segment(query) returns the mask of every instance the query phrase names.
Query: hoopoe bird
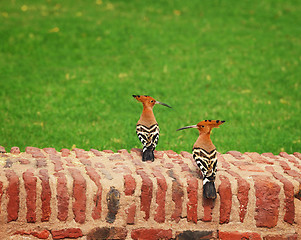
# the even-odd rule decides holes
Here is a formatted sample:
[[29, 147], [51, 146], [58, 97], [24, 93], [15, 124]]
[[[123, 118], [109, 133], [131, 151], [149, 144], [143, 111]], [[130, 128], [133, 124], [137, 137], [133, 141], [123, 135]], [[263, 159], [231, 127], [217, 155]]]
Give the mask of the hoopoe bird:
[[218, 127], [226, 121], [214, 120], [204, 120], [195, 125], [189, 126], [177, 129], [177, 131], [190, 128], [197, 128], [199, 132], [199, 136], [193, 146], [193, 150], [192, 151], [194, 159], [197, 165], [200, 169], [203, 175], [203, 196], [208, 199], [215, 199], [217, 196], [216, 192], [215, 183], [214, 185], [216, 175], [217, 167], [217, 152], [215, 147], [210, 138], [210, 135], [212, 128], [220, 128]]
[[153, 110], [154, 105], [156, 104], [160, 104], [167, 107], [171, 108], [170, 106], [164, 103], [157, 101], [153, 98], [149, 96], [143, 95], [133, 95], [134, 98], [143, 104], [143, 110], [139, 120], [138, 121], [136, 127], [136, 132], [140, 141], [142, 142], [143, 146], [142, 161], [154, 161], [154, 151], [158, 142], [159, 136], [159, 127], [154, 115]]

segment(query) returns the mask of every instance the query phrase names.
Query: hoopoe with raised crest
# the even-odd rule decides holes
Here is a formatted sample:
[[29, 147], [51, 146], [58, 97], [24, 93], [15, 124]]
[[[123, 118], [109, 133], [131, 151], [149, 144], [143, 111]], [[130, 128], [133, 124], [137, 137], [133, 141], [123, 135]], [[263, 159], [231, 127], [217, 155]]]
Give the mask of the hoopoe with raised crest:
[[164, 103], [157, 101], [153, 98], [149, 96], [143, 95], [132, 95], [135, 99], [143, 104], [143, 110], [139, 120], [138, 121], [136, 127], [136, 132], [139, 138], [143, 145], [142, 161], [154, 161], [154, 151], [158, 142], [159, 136], [159, 127], [154, 115], [153, 110], [154, 105], [156, 104], [160, 104], [167, 107], [171, 108], [170, 106]]
[[194, 159], [197, 165], [200, 169], [203, 175], [203, 196], [208, 199], [214, 199], [217, 197], [215, 185], [215, 180], [217, 168], [217, 152], [215, 147], [210, 138], [210, 135], [212, 128], [220, 128], [218, 127], [226, 121], [214, 120], [204, 120], [195, 125], [189, 126], [177, 129], [177, 131], [190, 128], [197, 128], [199, 132], [199, 136], [193, 146], [193, 150], [192, 151]]

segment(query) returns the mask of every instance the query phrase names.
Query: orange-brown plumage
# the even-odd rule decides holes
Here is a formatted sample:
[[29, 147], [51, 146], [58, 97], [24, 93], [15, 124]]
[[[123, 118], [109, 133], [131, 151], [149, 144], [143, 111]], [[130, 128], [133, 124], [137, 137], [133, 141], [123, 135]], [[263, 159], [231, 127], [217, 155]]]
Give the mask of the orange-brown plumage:
[[214, 120], [205, 120], [200, 122], [196, 125], [189, 126], [178, 129], [179, 130], [191, 128], [197, 128], [199, 132], [199, 136], [193, 146], [193, 157], [196, 162], [197, 166], [201, 169], [203, 176], [203, 193], [204, 197], [211, 199], [216, 199], [216, 191], [214, 183], [217, 169], [217, 158], [216, 149], [210, 138], [210, 135], [212, 128], [217, 128], [226, 121]]
[[136, 132], [139, 138], [143, 145], [143, 153], [142, 160], [145, 161], [149, 160], [152, 161], [154, 160], [154, 156], [153, 152], [157, 144], [159, 136], [159, 127], [153, 112], [153, 108], [155, 104], [160, 104], [169, 107], [168, 105], [157, 101], [153, 98], [149, 96], [143, 95], [132, 95], [135, 99], [143, 104], [143, 110], [141, 115], [137, 123], [136, 128]]

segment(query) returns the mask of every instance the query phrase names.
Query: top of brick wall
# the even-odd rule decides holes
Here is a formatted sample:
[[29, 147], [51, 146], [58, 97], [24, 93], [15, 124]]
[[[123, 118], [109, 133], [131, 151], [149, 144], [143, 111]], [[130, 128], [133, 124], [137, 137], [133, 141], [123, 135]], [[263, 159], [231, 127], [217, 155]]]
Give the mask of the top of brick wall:
[[[141, 149], [121, 150], [115, 152], [108, 150], [100, 151], [93, 149], [86, 151], [82, 149], [63, 149], [58, 152], [53, 148], [43, 148], [27, 147], [25, 152], [20, 152], [19, 148], [13, 147], [8, 153], [0, 145], [0, 224], [10, 224], [9, 231], [27, 223], [50, 223], [46, 230], [61, 228], [68, 222], [83, 226], [83, 235], [89, 234], [91, 225], [120, 226], [135, 226], [139, 229], [145, 227], [145, 223], [153, 228], [162, 228], [166, 234], [175, 237], [178, 231], [182, 229], [197, 230], [202, 223], [206, 229], [216, 229], [226, 237], [229, 231], [240, 230], [256, 232], [261, 236], [268, 236], [269, 232], [277, 234], [280, 230], [286, 234], [295, 234], [297, 218], [301, 215], [295, 204], [296, 199], [301, 199], [301, 153], [288, 154], [282, 151], [278, 156], [268, 153], [259, 154], [247, 152], [243, 154], [236, 151], [230, 151], [225, 154], [218, 154], [218, 169], [216, 183], [218, 197], [215, 201], [202, 199], [202, 182], [201, 175], [190, 153], [184, 152], [178, 154], [171, 150], [165, 151], [155, 151], [155, 162], [141, 162]], [[139, 234], [143, 234], [131, 227], [131, 238], [142, 239]], [[172, 231], [166, 231], [172, 227]]]

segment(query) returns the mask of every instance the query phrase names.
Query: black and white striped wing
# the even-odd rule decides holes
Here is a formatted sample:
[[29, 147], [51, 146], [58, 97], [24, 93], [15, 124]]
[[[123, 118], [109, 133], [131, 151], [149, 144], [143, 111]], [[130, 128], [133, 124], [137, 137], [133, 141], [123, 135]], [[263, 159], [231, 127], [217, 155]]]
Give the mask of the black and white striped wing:
[[217, 169], [217, 153], [216, 149], [212, 150], [211, 152], [207, 152], [207, 151], [201, 148], [194, 148], [193, 151], [193, 157], [196, 162], [197, 166], [200, 168], [203, 174], [203, 179], [204, 179], [203, 183], [204, 185], [207, 181], [214, 180], [215, 178], [216, 173]]
[[155, 124], [149, 127], [143, 126], [145, 125], [138, 124], [136, 128], [136, 132], [139, 138], [143, 145], [143, 151], [147, 150], [145, 149], [152, 147], [154, 150], [157, 145], [159, 137], [159, 128], [158, 124]]

